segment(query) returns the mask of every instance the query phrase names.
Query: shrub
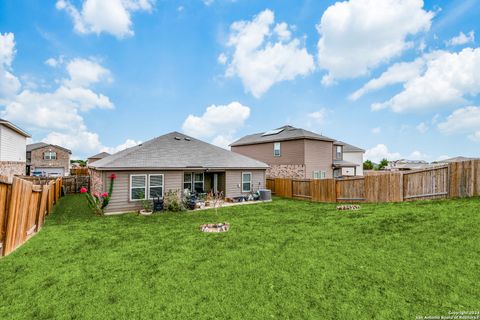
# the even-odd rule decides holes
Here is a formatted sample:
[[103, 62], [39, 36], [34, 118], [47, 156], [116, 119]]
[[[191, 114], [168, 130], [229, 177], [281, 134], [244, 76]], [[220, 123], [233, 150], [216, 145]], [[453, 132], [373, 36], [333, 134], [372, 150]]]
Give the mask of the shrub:
[[164, 200], [164, 205], [166, 210], [176, 212], [182, 211], [186, 210], [179, 193], [179, 190], [169, 190], [165, 193]]

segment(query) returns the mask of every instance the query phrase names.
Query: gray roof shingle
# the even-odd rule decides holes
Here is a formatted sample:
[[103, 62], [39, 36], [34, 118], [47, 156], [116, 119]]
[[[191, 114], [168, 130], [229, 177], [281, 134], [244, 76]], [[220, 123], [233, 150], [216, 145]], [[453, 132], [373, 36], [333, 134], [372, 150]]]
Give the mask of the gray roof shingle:
[[197, 168], [224, 169], [264, 169], [269, 168], [267, 164], [227, 150], [177, 132], [172, 132], [124, 150], [106, 157], [93, 163], [88, 166], [99, 170], [132, 169], [174, 169]]
[[232, 143], [230, 146], [236, 146], [257, 144], [271, 142], [291, 140], [304, 139], [327, 141], [335, 142], [335, 140], [325, 136], [303, 129], [294, 127], [286, 125], [275, 130], [281, 130], [280, 132], [275, 134], [265, 135], [267, 133], [264, 132], [248, 135]]
[[68, 149], [57, 145], [44, 143], [45, 142], [40, 142], [36, 143], [29, 144], [26, 146], [26, 150], [27, 152], [31, 151], [48, 146], [53, 146], [63, 150], [71, 154], [71, 150]]
[[101, 152], [92, 156], [88, 157], [88, 159], [102, 159], [112, 154], [109, 153], [107, 152]]
[[349, 144], [342, 141], [336, 141], [335, 144], [338, 144], [343, 145], [343, 152], [365, 152], [365, 150], [355, 146]]

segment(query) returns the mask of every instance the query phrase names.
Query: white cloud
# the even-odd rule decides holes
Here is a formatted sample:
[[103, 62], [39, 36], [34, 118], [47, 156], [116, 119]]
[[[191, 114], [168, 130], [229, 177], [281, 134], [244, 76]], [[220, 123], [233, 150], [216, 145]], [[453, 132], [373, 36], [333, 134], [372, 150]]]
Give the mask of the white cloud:
[[300, 44], [300, 40], [295, 38], [290, 41], [291, 33], [288, 25], [283, 22], [274, 26], [274, 13], [268, 9], [261, 12], [250, 21], [238, 21], [231, 24], [229, 39], [227, 46], [234, 49], [226, 71], [226, 76], [237, 76], [241, 79], [246, 91], [251, 93], [258, 98], [277, 82], [292, 80], [298, 76], [310, 74], [314, 69], [313, 57], [309, 54], [304, 46]]
[[203, 3], [207, 6], [209, 6], [214, 3], [214, 0], [203, 0]]
[[456, 36], [445, 42], [446, 45], [448, 46], [452, 46], [463, 45], [468, 43], [472, 43], [475, 41], [475, 37], [474, 32], [472, 29], [467, 35], [462, 32], [460, 32], [458, 36]]
[[94, 61], [86, 59], [78, 59], [74, 59], [67, 64], [66, 68], [70, 78], [64, 82], [70, 87], [83, 87], [88, 86], [95, 83], [106, 80], [107, 82], [111, 81], [110, 71]]
[[155, 1], [153, 0], [85, 0], [80, 11], [68, 0], [58, 0], [55, 7], [59, 10], [65, 10], [71, 17], [74, 23], [74, 30], [82, 34], [94, 33], [99, 34], [103, 32], [112, 34], [118, 38], [123, 38], [127, 36], [132, 36], [134, 33], [131, 27], [132, 23], [131, 18], [131, 13], [137, 11], [144, 11], [151, 12]]
[[105, 152], [112, 154], [116, 153], [125, 149], [133, 147], [142, 143], [142, 141], [136, 141], [132, 139], [127, 139], [125, 142], [115, 147], [102, 147], [100, 151]]
[[416, 76], [405, 81], [403, 90], [387, 101], [380, 103], [376, 103], [372, 104], [372, 110], [377, 110], [388, 108], [395, 112], [403, 112], [455, 106], [468, 103], [466, 98], [475, 96], [480, 93], [480, 48], [466, 48], [457, 53], [446, 52], [446, 51], [437, 52], [433, 55], [426, 56], [425, 71]]
[[423, 0], [351, 0], [336, 3], [327, 8], [317, 26], [320, 37], [318, 44], [318, 61], [320, 68], [328, 70], [328, 79], [352, 78], [368, 74], [370, 70], [398, 56], [407, 49], [412, 47], [412, 43], [407, 41], [408, 36], [429, 30], [434, 13], [423, 10]]
[[399, 83], [403, 83], [411, 79], [420, 74], [423, 68], [424, 68], [425, 62], [423, 58], [419, 58], [411, 62], [404, 62], [396, 63], [391, 66], [377, 78], [375, 78], [369, 81], [361, 88], [350, 95], [349, 98], [351, 100], [357, 100], [367, 93], [376, 90], [378, 90], [387, 86]]
[[374, 128], [370, 131], [374, 134], [380, 134], [381, 132], [381, 127], [376, 127]]
[[467, 133], [469, 138], [474, 141], [480, 141], [480, 107], [476, 106], [467, 106], [469, 107], [461, 108], [456, 110], [450, 115], [449, 115], [445, 121], [438, 124], [438, 129], [442, 132], [446, 134], [459, 133]]
[[422, 122], [416, 126], [416, 128], [419, 132], [423, 134], [424, 133], [428, 131], [429, 127], [425, 122]]
[[227, 105], [210, 105], [201, 116], [189, 115], [184, 122], [182, 126], [183, 131], [187, 134], [197, 138], [211, 138], [213, 143], [223, 147], [233, 140], [233, 136], [237, 130], [243, 126], [245, 121], [250, 115], [250, 108], [241, 104], [238, 102], [232, 102]]
[[0, 65], [11, 66], [11, 64], [16, 53], [15, 48], [14, 34], [12, 33], [7, 33], [1, 34], [0, 32]]
[[386, 158], [388, 160], [397, 160], [401, 158], [401, 154], [397, 152], [390, 152], [388, 148], [385, 144], [377, 144], [376, 146], [370, 149], [366, 150], [365, 154], [364, 159], [374, 161], [372, 162], [379, 163], [382, 159]]
[[4, 102], [4, 99], [10, 98], [12, 96], [19, 90], [21, 85], [19, 79], [13, 74], [10, 72], [12, 71], [11, 66], [13, 60], [16, 52], [15, 49], [14, 33], [7, 33], [1, 34], [0, 32], [0, 103]]
[[412, 152], [407, 158], [411, 160], [424, 160], [429, 158], [430, 157], [426, 154], [421, 152], [421, 151], [416, 150]]
[[222, 53], [218, 56], [217, 60], [219, 64], [224, 65], [226, 64], [228, 60], [227, 56], [223, 53]]
[[324, 122], [327, 114], [327, 110], [325, 109], [320, 109], [320, 110], [307, 114], [307, 116], [309, 119], [317, 124], [320, 124]]
[[[82, 114], [93, 109], [112, 109], [114, 105], [107, 96], [94, 92], [89, 86], [94, 83], [104, 80], [109, 71], [92, 61], [75, 59], [66, 65], [74, 65], [81, 61], [86, 70], [81, 70], [74, 68], [67, 70], [70, 78], [58, 82], [61, 84], [53, 91], [38, 91], [27, 89], [25, 85], [17, 87], [20, 91], [8, 96], [0, 95], [0, 103], [6, 107], [0, 111], [0, 116], [19, 124], [35, 134], [45, 134], [43, 141], [61, 145], [71, 149], [77, 154], [86, 154], [97, 152], [104, 147], [101, 143], [98, 134], [90, 131], [85, 124]], [[11, 65], [11, 58], [5, 60]]]

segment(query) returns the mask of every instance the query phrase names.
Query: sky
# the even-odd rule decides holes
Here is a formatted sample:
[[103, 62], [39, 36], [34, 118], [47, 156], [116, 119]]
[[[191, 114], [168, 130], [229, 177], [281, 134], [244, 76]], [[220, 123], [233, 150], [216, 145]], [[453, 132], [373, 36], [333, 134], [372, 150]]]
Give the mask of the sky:
[[22, 0], [0, 0], [0, 117], [12, 121], [32, 134], [31, 142], [43, 141], [71, 148], [74, 158], [85, 158], [100, 151], [115, 152], [172, 131], [178, 131], [223, 147], [245, 135], [270, 130], [287, 124], [313, 131], [366, 149], [365, 159], [373, 160], [406, 158], [433, 161], [459, 155], [480, 157], [480, 0], [450, 1], [392, 0], [306, 1], [202, 0], [167, 1], [155, 0], [62, 0], [54, 1]]

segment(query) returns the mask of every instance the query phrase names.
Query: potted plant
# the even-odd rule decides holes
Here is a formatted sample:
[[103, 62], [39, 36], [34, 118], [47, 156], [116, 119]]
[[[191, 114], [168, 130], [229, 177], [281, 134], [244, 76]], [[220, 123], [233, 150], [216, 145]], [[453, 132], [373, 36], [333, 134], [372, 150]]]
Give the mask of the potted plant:
[[147, 216], [152, 215], [153, 211], [152, 204], [148, 199], [144, 199], [143, 201], [142, 199], [142, 205], [143, 209], [140, 210], [139, 213], [144, 216]]

